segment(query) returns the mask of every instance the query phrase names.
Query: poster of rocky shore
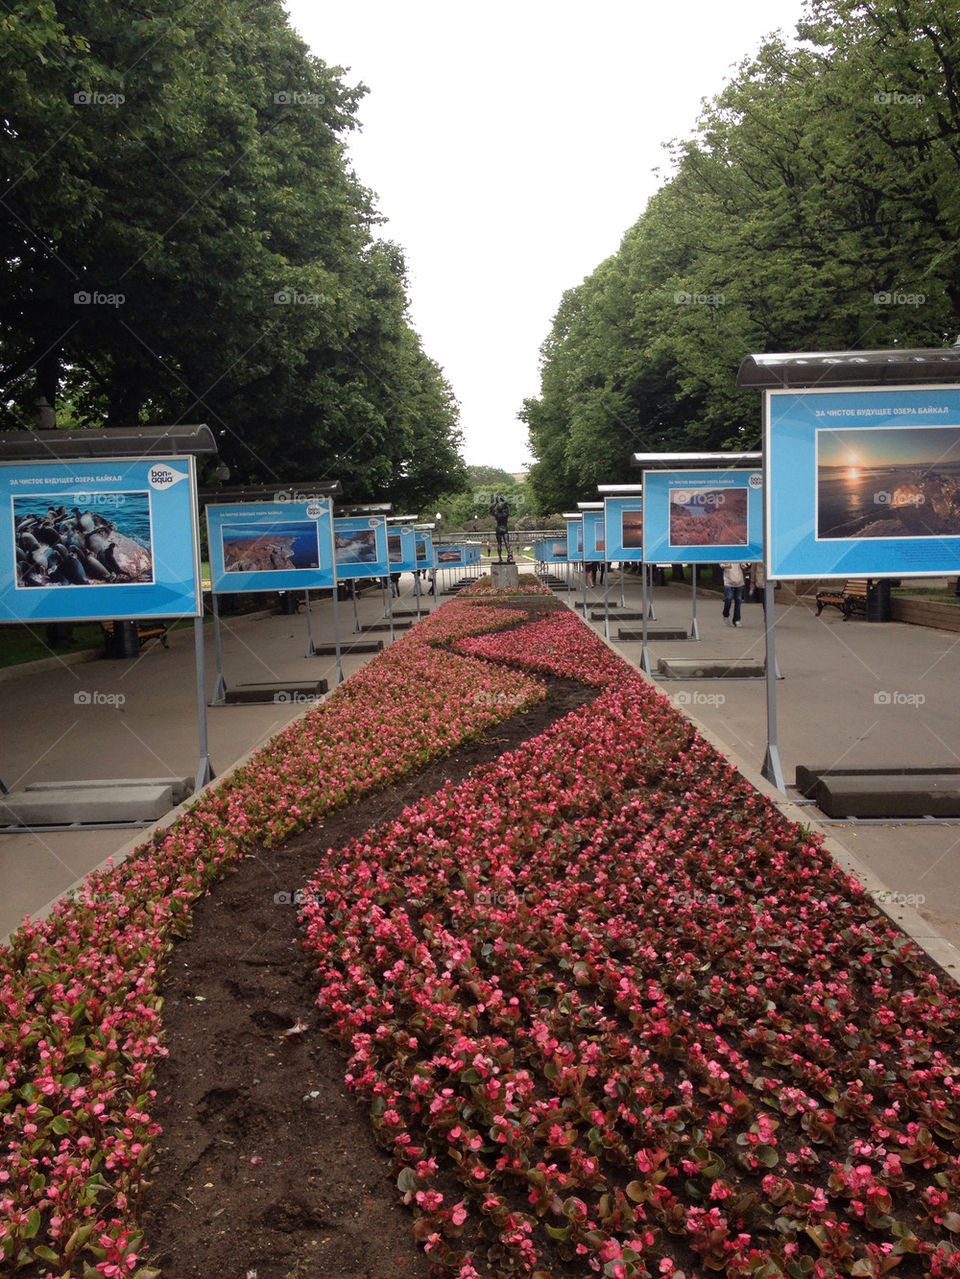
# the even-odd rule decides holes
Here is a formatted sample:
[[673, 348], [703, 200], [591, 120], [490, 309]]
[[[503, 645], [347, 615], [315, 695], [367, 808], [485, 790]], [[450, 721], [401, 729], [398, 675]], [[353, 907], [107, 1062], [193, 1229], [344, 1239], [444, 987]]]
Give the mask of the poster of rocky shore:
[[303, 503], [239, 503], [206, 506], [212, 584], [215, 593], [331, 588], [335, 580], [331, 509], [328, 501], [312, 501]]
[[45, 621], [75, 621], [197, 615], [200, 606], [194, 463], [192, 458], [162, 459], [100, 459], [89, 462], [0, 463], [0, 620]]

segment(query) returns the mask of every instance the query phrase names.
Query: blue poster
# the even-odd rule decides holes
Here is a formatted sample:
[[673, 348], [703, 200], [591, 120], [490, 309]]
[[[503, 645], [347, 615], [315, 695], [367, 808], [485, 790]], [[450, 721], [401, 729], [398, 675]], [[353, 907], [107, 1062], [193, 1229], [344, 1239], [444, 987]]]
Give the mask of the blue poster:
[[926, 575], [956, 574], [960, 560], [960, 386], [930, 386], [869, 389], [765, 391], [765, 444], [767, 467], [769, 574], [771, 578]]
[[386, 516], [354, 516], [334, 519], [334, 538], [336, 561], [336, 573], [338, 580], [344, 580], [387, 576], [389, 569]]
[[418, 568], [417, 540], [418, 536], [412, 523], [401, 525], [388, 525], [388, 550], [391, 573], [414, 572]]
[[180, 457], [163, 459], [101, 459], [94, 461], [0, 463], [0, 620], [63, 621], [199, 616], [201, 604], [194, 458]]
[[567, 561], [583, 561], [583, 523], [581, 518], [567, 520]]
[[433, 552], [432, 531], [424, 529], [416, 529], [416, 567], [420, 570], [433, 568]]
[[478, 563], [480, 558], [480, 547], [468, 545], [453, 545], [445, 544], [435, 546], [435, 568], [440, 569], [462, 568], [474, 563]]
[[638, 562], [643, 559], [642, 540], [642, 514], [643, 506], [642, 495], [605, 498], [605, 528], [608, 560], [618, 562]]
[[583, 551], [583, 558], [590, 562], [601, 562], [607, 559], [605, 539], [604, 511], [584, 511], [582, 525], [584, 546]]
[[534, 557], [537, 562], [548, 563], [567, 563], [567, 543], [566, 538], [558, 538], [552, 539], [541, 539], [534, 546]]
[[206, 507], [212, 589], [214, 593], [256, 592], [331, 588], [335, 583], [332, 536], [332, 508], [328, 498], [300, 503], [286, 502], [213, 504]]
[[710, 469], [706, 470], [644, 471], [643, 542], [648, 560], [696, 563], [715, 563], [732, 560], [751, 562], [762, 560], [763, 477], [761, 471], [733, 469]]

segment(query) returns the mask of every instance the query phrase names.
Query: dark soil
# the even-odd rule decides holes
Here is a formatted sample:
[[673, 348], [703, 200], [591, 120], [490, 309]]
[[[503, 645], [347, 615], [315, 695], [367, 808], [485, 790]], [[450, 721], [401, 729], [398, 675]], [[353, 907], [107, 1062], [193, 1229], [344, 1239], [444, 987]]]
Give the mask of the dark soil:
[[[430, 1274], [430, 1261], [412, 1237], [413, 1215], [400, 1204], [391, 1158], [376, 1145], [364, 1110], [345, 1090], [341, 1052], [321, 1029], [311, 964], [301, 950], [294, 893], [310, 879], [321, 857], [425, 796], [541, 732], [557, 718], [594, 698], [596, 689], [548, 678], [548, 699], [530, 711], [507, 720], [445, 758], [325, 820], [277, 849], [255, 850], [195, 908], [193, 933], [172, 950], [164, 990], [164, 1028], [169, 1057], [156, 1074], [154, 1116], [162, 1127], [142, 1214], [149, 1264], [161, 1267], [165, 1278], [293, 1279]], [[558, 607], [551, 598], [529, 599], [532, 618]]]

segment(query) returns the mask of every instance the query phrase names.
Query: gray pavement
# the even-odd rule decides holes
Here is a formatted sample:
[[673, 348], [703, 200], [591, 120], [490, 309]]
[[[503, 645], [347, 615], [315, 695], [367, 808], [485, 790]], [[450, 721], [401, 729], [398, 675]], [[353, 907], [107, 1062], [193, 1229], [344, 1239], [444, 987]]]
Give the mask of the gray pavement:
[[[907, 823], [827, 825], [790, 790], [797, 765], [957, 765], [960, 761], [958, 726], [960, 634], [890, 622], [846, 621], [833, 609], [816, 618], [812, 604], [790, 601], [775, 605], [777, 655], [783, 679], [777, 685], [779, 749], [788, 796], [779, 795], [759, 776], [767, 739], [764, 680], [654, 680], [748, 778], [771, 795], [787, 815], [821, 832], [836, 858], [878, 895], [886, 888], [896, 894], [888, 911], [950, 971], [960, 974], [960, 825]], [[168, 651], [150, 644], [136, 660], [53, 664], [33, 673], [0, 672], [0, 705], [5, 728], [0, 746], [0, 775], [9, 788], [34, 780], [195, 774], [199, 758], [193, 631], [173, 634]], [[144, 839], [144, 831], [75, 831], [0, 835], [0, 937], [16, 927], [26, 914], [34, 915], [109, 856], [121, 856]], [[335, 658], [306, 656], [307, 624], [303, 613], [223, 619], [224, 672], [228, 683], [325, 678], [335, 687]], [[740, 630], [723, 625], [718, 595], [698, 591], [699, 640], [651, 642], [648, 655], [655, 673], [658, 657], [754, 658], [763, 656], [762, 608], [745, 603]], [[208, 708], [210, 758], [220, 776], [304, 711], [297, 702]], [[673, 583], [653, 590], [657, 625], [690, 629], [691, 587]], [[310, 616], [316, 644], [332, 639], [332, 603], [314, 599]], [[382, 621], [382, 596], [371, 592], [358, 604], [361, 625]], [[613, 608], [610, 644], [629, 661], [640, 664], [640, 643], [619, 643]], [[640, 610], [640, 579], [628, 573], [623, 580], [627, 609]], [[124, 695], [123, 705], [76, 703], [77, 692]], [[211, 696], [216, 675], [212, 634], [206, 627], [206, 684]], [[353, 629], [353, 607], [341, 603], [341, 636], [348, 639]], [[370, 658], [364, 655], [343, 658], [346, 677]], [[407, 575], [396, 608], [414, 607]], [[604, 591], [588, 590], [589, 610], [603, 607]], [[558, 595], [580, 611], [581, 591]], [[620, 578], [615, 572], [609, 597], [620, 600]], [[589, 623], [602, 638], [603, 621]]]

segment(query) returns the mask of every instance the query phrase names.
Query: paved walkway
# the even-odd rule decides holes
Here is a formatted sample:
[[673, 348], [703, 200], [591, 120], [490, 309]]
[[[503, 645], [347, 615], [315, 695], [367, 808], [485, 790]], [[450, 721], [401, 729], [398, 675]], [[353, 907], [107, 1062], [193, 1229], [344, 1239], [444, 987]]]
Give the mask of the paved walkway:
[[[953, 765], [960, 759], [958, 732], [960, 635], [897, 623], [846, 622], [832, 609], [817, 619], [810, 604], [776, 604], [780, 757], [789, 791], [797, 765]], [[63, 665], [0, 681], [0, 712], [7, 727], [0, 745], [0, 775], [10, 789], [31, 780], [195, 774], [199, 759], [193, 631], [172, 635], [169, 651], [151, 644], [134, 660]], [[794, 807], [795, 794], [777, 798], [788, 815], [822, 832], [834, 854], [875, 892], [886, 886], [908, 905], [890, 912], [959, 977], [960, 971], [960, 824], [818, 825], [818, 809]], [[142, 832], [89, 830], [0, 836], [0, 937], [40, 910], [101, 862], [141, 843]], [[656, 681], [752, 781], [774, 795], [759, 774], [767, 740], [764, 680]], [[223, 619], [223, 646], [226, 683], [327, 678], [333, 688], [336, 676], [334, 657], [306, 657], [306, 616]], [[658, 657], [763, 657], [762, 609], [746, 603], [740, 630], [723, 626], [719, 597], [698, 593], [699, 640], [651, 642], [648, 653], [655, 673]], [[210, 758], [220, 775], [303, 711], [296, 703], [208, 708]], [[655, 588], [656, 625], [689, 628], [692, 598], [688, 584]], [[311, 624], [316, 644], [332, 640], [332, 604], [326, 599], [313, 602]], [[382, 597], [371, 592], [358, 605], [362, 626], [383, 620]], [[123, 706], [75, 702], [77, 692], [124, 694]], [[631, 662], [640, 663], [640, 643], [618, 643], [616, 620], [611, 622], [612, 646]], [[215, 677], [214, 645], [206, 627], [206, 683], [212, 695]], [[626, 607], [639, 612], [639, 579], [625, 576]], [[341, 604], [341, 636], [353, 631], [353, 605]], [[369, 657], [345, 657], [344, 675], [352, 674]], [[408, 576], [396, 608], [413, 607]], [[588, 591], [590, 609], [603, 608], [603, 589]], [[579, 610], [582, 593], [559, 594]], [[619, 600], [619, 576], [615, 574], [610, 599]], [[603, 621], [590, 623], [602, 637]]]

